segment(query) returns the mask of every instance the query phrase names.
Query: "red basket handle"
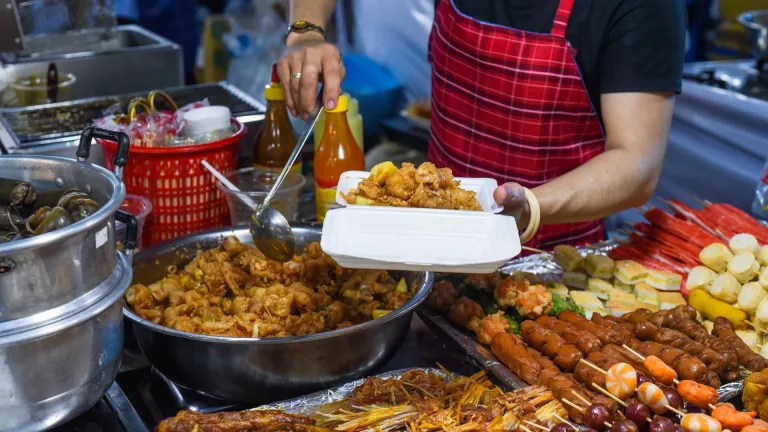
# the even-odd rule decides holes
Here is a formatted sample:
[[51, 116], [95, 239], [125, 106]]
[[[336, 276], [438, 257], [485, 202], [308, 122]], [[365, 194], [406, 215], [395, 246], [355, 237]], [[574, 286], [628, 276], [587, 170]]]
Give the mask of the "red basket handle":
[[79, 162], [85, 162], [88, 158], [90, 154], [90, 150], [92, 139], [95, 138], [117, 142], [117, 149], [114, 161], [114, 172], [118, 178], [122, 178], [123, 169], [127, 163], [128, 159], [130, 139], [126, 133], [98, 128], [91, 126], [87, 126], [82, 132], [76, 154]]

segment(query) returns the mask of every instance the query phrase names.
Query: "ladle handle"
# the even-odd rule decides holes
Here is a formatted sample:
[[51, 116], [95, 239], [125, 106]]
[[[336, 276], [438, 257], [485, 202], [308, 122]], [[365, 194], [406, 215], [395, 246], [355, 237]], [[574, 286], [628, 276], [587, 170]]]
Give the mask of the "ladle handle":
[[286, 164], [269, 193], [266, 197], [260, 207], [267, 207], [285, 179], [291, 168], [300, 154], [305, 144], [312, 132], [316, 123], [323, 106], [323, 98], [322, 100], [323, 91], [322, 86], [320, 86], [318, 95], [314, 106], [307, 121], [303, 131], [299, 138], [295, 147]]

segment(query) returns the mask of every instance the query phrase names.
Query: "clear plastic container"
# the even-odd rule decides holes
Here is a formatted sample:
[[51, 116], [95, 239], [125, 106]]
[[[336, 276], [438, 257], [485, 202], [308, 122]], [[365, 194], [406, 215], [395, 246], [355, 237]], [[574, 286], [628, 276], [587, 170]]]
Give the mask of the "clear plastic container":
[[[149, 199], [136, 195], [127, 194], [120, 208], [120, 209], [136, 217], [139, 227], [137, 239], [137, 248], [141, 248], [142, 242], [143, 229], [147, 218], [150, 215], [153, 208], [152, 204]], [[126, 226], [120, 222], [116, 222], [116, 239], [120, 242], [124, 242], [126, 233]]]
[[[260, 205], [272, 187], [279, 174], [272, 171], [250, 167], [234, 171], [226, 175], [227, 179], [235, 185], [241, 191], [234, 191], [217, 181], [217, 186], [225, 195], [230, 211], [230, 218], [233, 226], [248, 224], [253, 209], [246, 203], [248, 197], [255, 205]], [[299, 195], [306, 179], [300, 174], [290, 172], [270, 203], [271, 207], [277, 209], [290, 222], [298, 218], [299, 206]]]

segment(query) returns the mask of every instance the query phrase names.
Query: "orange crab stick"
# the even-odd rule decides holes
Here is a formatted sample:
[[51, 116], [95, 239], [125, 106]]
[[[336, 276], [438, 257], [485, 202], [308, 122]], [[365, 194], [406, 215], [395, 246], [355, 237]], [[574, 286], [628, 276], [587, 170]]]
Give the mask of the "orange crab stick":
[[644, 361], [644, 365], [650, 372], [657, 381], [665, 385], [672, 385], [678, 377], [677, 373], [660, 359], [657, 357], [652, 355], [646, 357]]
[[734, 405], [727, 403], [721, 403], [716, 406], [711, 415], [722, 424], [723, 427], [735, 432], [740, 431], [746, 427], [754, 424], [755, 422], [756, 412], [743, 412], [735, 409]]
[[682, 380], [677, 386], [677, 390], [683, 400], [700, 408], [705, 409], [709, 408], [710, 405], [714, 405], [718, 400], [718, 396], [717, 392], [714, 388], [689, 380]]

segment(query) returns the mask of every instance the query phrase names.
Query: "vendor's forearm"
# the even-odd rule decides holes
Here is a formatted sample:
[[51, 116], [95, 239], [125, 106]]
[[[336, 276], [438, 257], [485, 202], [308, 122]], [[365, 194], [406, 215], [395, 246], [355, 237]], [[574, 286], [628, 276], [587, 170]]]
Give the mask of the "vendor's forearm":
[[[291, 0], [291, 11], [290, 22], [302, 20], [315, 24], [325, 29], [327, 29], [335, 7], [336, 0]], [[291, 33], [285, 43], [289, 46], [307, 39], [322, 38], [317, 32], [308, 32], [303, 34], [295, 33]]]
[[662, 168], [674, 102], [674, 95], [666, 94], [627, 93], [602, 95], [601, 99], [606, 137], [605, 152], [570, 172], [533, 190], [540, 202], [542, 224], [578, 222], [600, 219], [613, 213], [644, 204], [653, 194]]
[[546, 224], [578, 222], [600, 219], [616, 212], [644, 204], [651, 196], [658, 180], [658, 172], [647, 168], [644, 163], [639, 163], [633, 154], [621, 148], [607, 151], [571, 172], [533, 190], [540, 203], [542, 222]]

